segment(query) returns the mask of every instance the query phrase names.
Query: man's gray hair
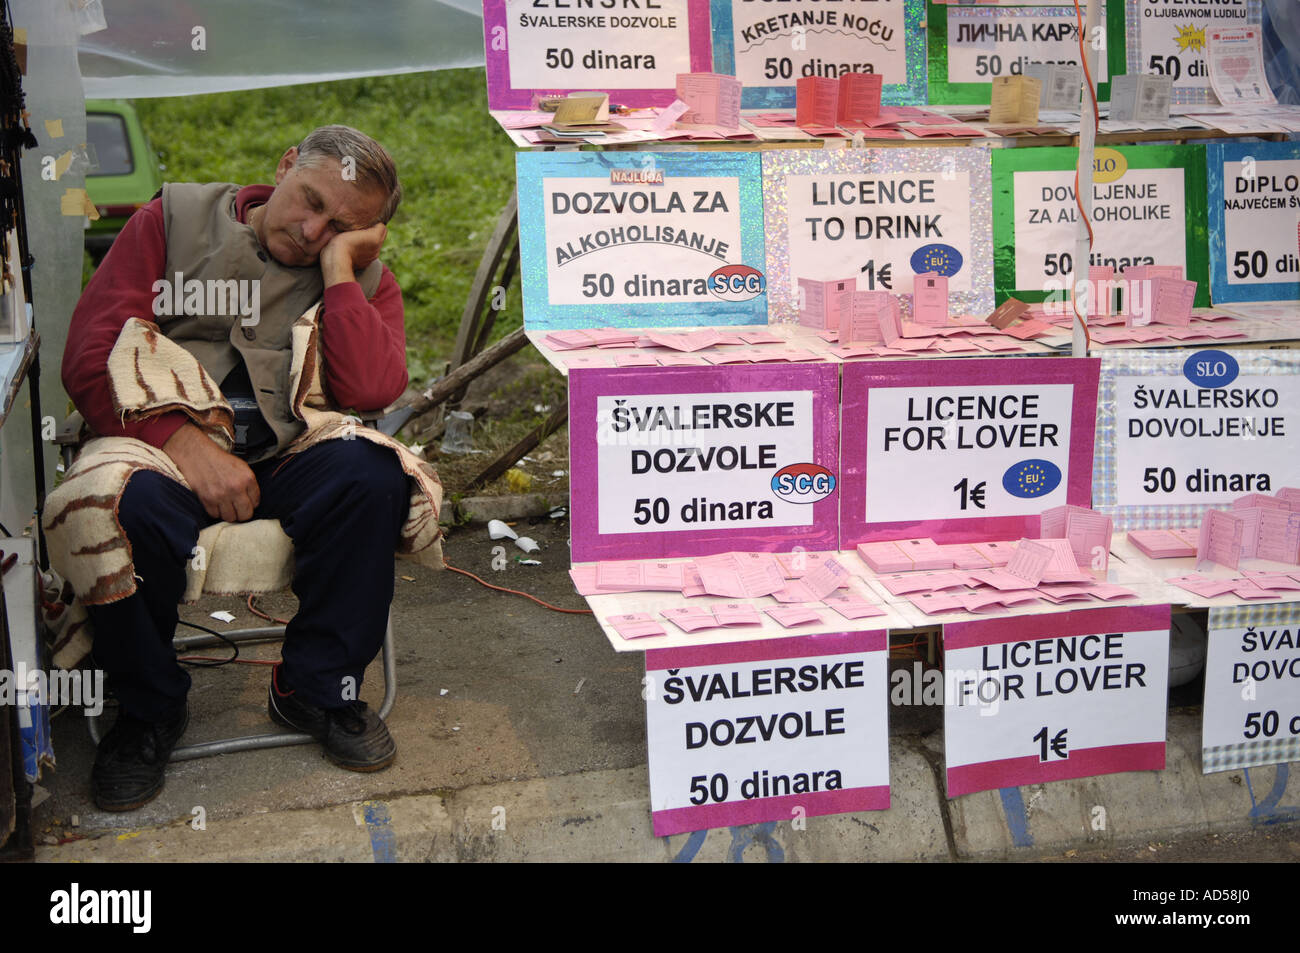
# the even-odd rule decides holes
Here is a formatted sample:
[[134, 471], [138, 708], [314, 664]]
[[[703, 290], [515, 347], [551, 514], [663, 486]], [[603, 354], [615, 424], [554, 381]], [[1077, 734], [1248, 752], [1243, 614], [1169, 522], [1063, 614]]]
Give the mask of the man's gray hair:
[[345, 174], [355, 174], [356, 181], [360, 184], [382, 190], [388, 196], [380, 215], [380, 221], [386, 223], [391, 219], [402, 197], [402, 191], [394, 161], [389, 153], [375, 140], [355, 129], [342, 125], [330, 125], [314, 129], [298, 146], [297, 164], [304, 168], [316, 168], [325, 157], [336, 159], [343, 165]]

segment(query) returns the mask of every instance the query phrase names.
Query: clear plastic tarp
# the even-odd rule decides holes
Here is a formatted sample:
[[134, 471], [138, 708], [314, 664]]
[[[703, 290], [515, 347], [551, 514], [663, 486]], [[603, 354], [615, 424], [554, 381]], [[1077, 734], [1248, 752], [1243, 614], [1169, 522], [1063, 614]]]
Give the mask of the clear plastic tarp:
[[[79, 58], [85, 93], [88, 98], [140, 98], [188, 95], [449, 68], [480, 66], [484, 63], [481, 0], [198, 0], [102, 0], [102, 14], [99, 0], [71, 0], [81, 11]], [[95, 30], [101, 15], [105, 28]]]

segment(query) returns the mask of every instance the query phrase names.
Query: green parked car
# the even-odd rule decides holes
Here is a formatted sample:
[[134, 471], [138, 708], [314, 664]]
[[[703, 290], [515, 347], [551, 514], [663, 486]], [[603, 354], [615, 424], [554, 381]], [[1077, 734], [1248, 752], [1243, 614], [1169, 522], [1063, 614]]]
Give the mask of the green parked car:
[[163, 183], [158, 157], [149, 142], [133, 106], [126, 100], [86, 100], [87, 140], [94, 148], [99, 168], [86, 176], [86, 188], [101, 217], [91, 223], [85, 234], [85, 246], [97, 265], [132, 213], [152, 199]]

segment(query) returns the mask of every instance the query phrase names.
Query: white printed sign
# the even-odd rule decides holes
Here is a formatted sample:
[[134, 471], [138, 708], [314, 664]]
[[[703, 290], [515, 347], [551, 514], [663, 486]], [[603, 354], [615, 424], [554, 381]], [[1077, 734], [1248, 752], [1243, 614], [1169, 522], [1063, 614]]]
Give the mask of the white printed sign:
[[1245, 26], [1259, 21], [1258, 6], [1245, 0], [1181, 0], [1176, 5], [1159, 0], [1140, 0], [1136, 69], [1130, 64], [1131, 71], [1167, 76], [1173, 80], [1175, 92], [1208, 90], [1209, 84], [1206, 56], [1209, 30]]
[[1228, 285], [1253, 285], [1295, 281], [1300, 277], [1300, 259], [1297, 255], [1297, 223], [1300, 219], [1300, 159], [1280, 160], [1257, 160], [1249, 159], [1223, 162], [1224, 221], [1224, 259]]
[[[866, 462], [866, 519], [867, 523], [1029, 515], [1066, 502], [1070, 473], [1070, 431], [1075, 387], [1070, 384], [1006, 385], [872, 388], [868, 394], [868, 446]], [[1008, 488], [1007, 477], [1019, 468], [1025, 472], [1014, 475]]]
[[699, 829], [889, 807], [888, 739], [885, 632], [875, 631], [648, 652], [645, 690], [652, 813], [657, 836]]
[[1203, 720], [1203, 773], [1300, 759], [1300, 606], [1293, 604], [1266, 608], [1252, 607], [1244, 611], [1270, 619], [1243, 626], [1226, 624], [1235, 610], [1211, 610], [1208, 651], [1207, 655]]
[[[1091, 262], [1092, 266], [1111, 266], [1117, 273], [1130, 266], [1154, 264], [1186, 266], [1186, 218], [1183, 168], [1143, 169], [1130, 167], [1119, 180], [1093, 183], [1092, 221], [1095, 239]], [[1036, 290], [1067, 285], [1072, 272], [1077, 212], [1073, 170], [1014, 171], [1015, 288]]]
[[[1296, 435], [1300, 434], [1300, 380], [1293, 374], [1239, 376], [1225, 385], [1199, 387], [1182, 374], [1152, 371], [1140, 376], [1115, 377], [1115, 447], [1116, 477], [1115, 506], [1198, 504], [1226, 504], [1247, 493], [1272, 493], [1282, 487], [1300, 485], [1300, 456], [1295, 449]], [[1213, 374], [1223, 352], [1202, 352], [1207, 374]], [[1189, 360], [1193, 370], [1198, 362], [1194, 354]]]
[[638, 395], [601, 395], [597, 400], [598, 481], [601, 488], [599, 503], [600, 534], [656, 534], [669, 531], [812, 526], [815, 517], [811, 505], [783, 501], [773, 492], [772, 478], [781, 468], [814, 460], [814, 393], [810, 390], [760, 392]]
[[971, 292], [972, 288], [972, 262], [971, 196], [972, 178], [968, 171], [954, 168], [940, 171], [798, 174], [786, 176], [790, 275], [824, 281], [856, 277], [858, 290], [886, 290], [896, 294], [912, 294], [915, 273], [912, 256], [932, 246], [949, 260], [952, 272], [941, 263], [920, 268], [949, 274], [949, 292]]
[[[1080, 66], [1078, 30], [1074, 12], [1063, 8], [1003, 7], [973, 9], [950, 5], [947, 9], [947, 55], [949, 83], [990, 83], [994, 77], [1021, 74], [1028, 63], [1062, 64]], [[1096, 36], [1089, 39], [1099, 51], [1094, 69], [1096, 83], [1106, 83], [1105, 26], [1099, 23]]]
[[908, 83], [905, 49], [904, 0], [878, 0], [868, 5], [846, 5], [842, 8], [813, 0], [788, 0], [777, 6], [771, 3], [739, 0], [731, 5], [736, 77], [747, 87], [791, 85], [806, 76], [836, 77], [851, 72], [881, 74], [884, 85]]
[[[717, 297], [710, 291], [709, 277], [718, 268], [741, 261], [740, 181], [737, 177], [669, 176], [659, 184], [603, 182], [591, 177], [548, 177], [543, 180], [547, 281], [549, 304], [594, 306], [651, 303], [716, 303]], [[639, 174], [641, 170], [629, 170], [629, 178], [654, 178]]]
[[614, 0], [598, 5], [580, 5], [560, 0], [506, 0], [506, 22], [510, 78], [512, 87], [543, 90], [674, 89], [678, 73], [690, 72], [690, 29], [687, 0], [647, 0], [643, 3]]
[[944, 626], [945, 670], [944, 736], [949, 798], [981, 790], [1125, 771], [1163, 769], [1169, 637], [1169, 606], [1097, 609]]

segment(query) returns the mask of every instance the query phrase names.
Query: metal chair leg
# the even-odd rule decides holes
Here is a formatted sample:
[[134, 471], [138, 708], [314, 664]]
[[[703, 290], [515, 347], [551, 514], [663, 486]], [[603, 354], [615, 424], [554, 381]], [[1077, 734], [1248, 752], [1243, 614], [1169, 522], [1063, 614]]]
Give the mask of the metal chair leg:
[[[181, 746], [173, 750], [170, 760], [174, 762], [239, 751], [296, 745], [313, 741], [312, 736], [298, 732], [273, 732]], [[381, 718], [386, 718], [393, 707], [396, 696], [396, 666], [393, 639], [392, 616], [390, 608], [383, 645], [382, 660], [385, 691], [378, 713]], [[284, 631], [283, 625], [236, 630], [223, 634], [226, 639], [239, 643], [282, 640]], [[222, 645], [224, 641], [206, 633], [177, 637], [173, 644], [180, 648], [212, 647]], [[87, 722], [92, 740], [98, 745], [103, 735], [98, 717], [88, 717]]]

